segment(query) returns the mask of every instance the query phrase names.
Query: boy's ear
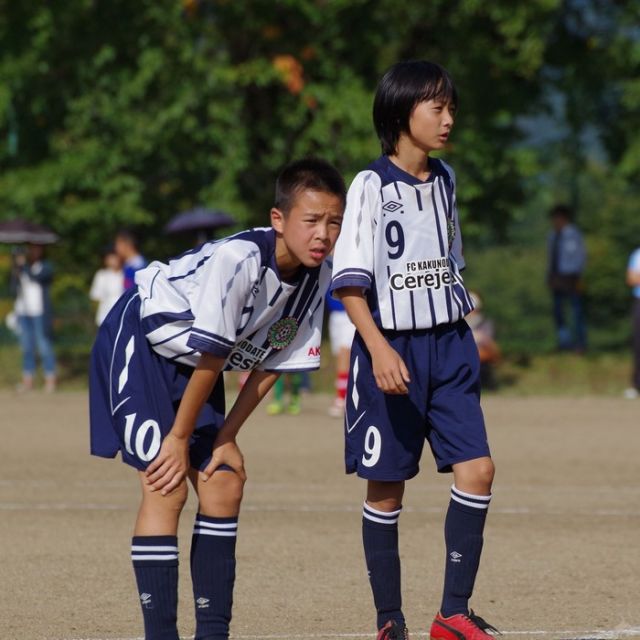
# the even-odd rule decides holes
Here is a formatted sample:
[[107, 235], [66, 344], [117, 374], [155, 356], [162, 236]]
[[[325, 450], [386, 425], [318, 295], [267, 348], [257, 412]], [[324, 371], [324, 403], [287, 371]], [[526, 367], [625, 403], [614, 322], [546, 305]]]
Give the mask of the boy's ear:
[[277, 208], [273, 207], [270, 212], [271, 224], [275, 231], [279, 233], [283, 233], [283, 226], [285, 217], [282, 211]]

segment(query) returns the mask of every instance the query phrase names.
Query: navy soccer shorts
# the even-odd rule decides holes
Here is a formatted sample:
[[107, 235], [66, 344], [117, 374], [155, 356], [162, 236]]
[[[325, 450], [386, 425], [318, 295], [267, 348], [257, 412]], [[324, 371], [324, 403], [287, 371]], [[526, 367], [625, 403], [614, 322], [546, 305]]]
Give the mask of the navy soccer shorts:
[[[153, 351], [141, 328], [140, 317], [140, 301], [137, 290], [133, 289], [123, 295], [110, 312], [100, 328], [91, 355], [90, 384], [90, 410], [91, 454], [113, 459], [120, 450], [123, 462], [143, 471], [158, 454], [162, 441], [173, 425], [179, 404], [193, 369], [167, 360]], [[200, 414], [190, 444], [190, 462], [192, 467], [203, 470], [210, 460], [215, 437], [224, 420], [225, 408], [223, 380], [221, 375], [212, 393]]]
[[345, 420], [345, 460], [347, 473], [357, 472], [360, 477], [380, 481], [402, 481], [417, 475], [425, 439], [429, 442], [439, 472], [452, 471], [452, 464], [490, 455], [483, 415], [480, 405], [479, 356], [471, 331], [463, 319], [454, 324], [421, 331], [383, 332], [389, 343], [402, 357], [410, 373], [409, 395], [390, 395], [380, 391], [373, 376], [371, 358], [362, 338], [357, 333], [352, 347]]

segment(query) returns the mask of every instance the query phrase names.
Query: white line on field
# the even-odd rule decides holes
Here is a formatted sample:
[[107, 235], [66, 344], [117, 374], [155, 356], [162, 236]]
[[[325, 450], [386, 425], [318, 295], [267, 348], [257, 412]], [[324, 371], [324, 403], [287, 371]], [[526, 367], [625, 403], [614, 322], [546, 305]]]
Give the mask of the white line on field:
[[[620, 640], [627, 638], [640, 637], [640, 627], [605, 630], [603, 629], [554, 631], [548, 630], [530, 630], [504, 631], [503, 636], [555, 636], [567, 640], [575, 639], [590, 640]], [[347, 638], [354, 639], [365, 638], [370, 639], [373, 635], [369, 632], [366, 633], [310, 633], [253, 635], [249, 634], [231, 634], [231, 640], [314, 640]], [[73, 638], [50, 638], [46, 640], [145, 640], [141, 637], [119, 638], [97, 638], [93, 637]], [[422, 632], [412, 633], [412, 637], [427, 637], [428, 633]], [[193, 636], [181, 636], [181, 640], [193, 640]]]
[[[569, 511], [565, 508], [551, 509], [538, 509], [526, 507], [501, 507], [491, 506], [491, 515], [569, 516], [602, 517], [640, 517], [640, 510], [614, 509], [578, 509]], [[126, 511], [137, 510], [137, 505], [101, 503], [56, 503], [0, 502], [0, 511], [99, 511]], [[356, 505], [307, 505], [303, 504], [293, 505], [246, 504], [241, 507], [244, 512], [283, 513], [360, 513], [362, 508], [360, 503]], [[403, 508], [403, 513], [440, 514], [445, 512], [445, 507], [427, 507], [417, 508], [408, 506]]]

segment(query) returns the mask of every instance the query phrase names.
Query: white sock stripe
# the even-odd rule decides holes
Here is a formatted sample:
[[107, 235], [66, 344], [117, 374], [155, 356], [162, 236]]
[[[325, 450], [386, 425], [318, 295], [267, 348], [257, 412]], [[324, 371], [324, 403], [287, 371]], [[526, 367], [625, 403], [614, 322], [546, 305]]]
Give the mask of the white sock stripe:
[[149, 555], [140, 555], [132, 554], [131, 557], [132, 560], [148, 561], [151, 560], [169, 560], [178, 559], [178, 554]]
[[392, 520], [379, 518], [371, 515], [365, 511], [363, 511], [363, 517], [368, 520], [379, 523], [386, 524], [396, 524], [400, 518], [396, 518]]
[[487, 510], [489, 506], [489, 503], [483, 503], [473, 502], [459, 498], [456, 494], [452, 493], [451, 495], [451, 499], [461, 504], [482, 510]]
[[464, 498], [472, 499], [485, 502], [490, 502], [492, 498], [492, 493], [486, 496], [471, 494], [463, 492], [455, 487], [455, 485], [452, 485], [451, 488], [452, 493], [456, 493], [459, 497]]
[[237, 521], [236, 523], [212, 523], [199, 520], [195, 520], [195, 526], [208, 528], [215, 529], [237, 529], [238, 525]]
[[156, 552], [178, 552], [178, 546], [157, 546], [135, 545], [131, 545], [131, 551]]
[[204, 529], [194, 528], [193, 535], [208, 535], [219, 536], [236, 537], [238, 532], [234, 531], [222, 531], [218, 530]]
[[402, 510], [402, 507], [395, 511], [390, 512], [386, 512], [378, 510], [372, 507], [365, 501], [363, 505], [363, 512], [368, 512], [375, 516], [390, 517], [394, 517], [399, 516]]

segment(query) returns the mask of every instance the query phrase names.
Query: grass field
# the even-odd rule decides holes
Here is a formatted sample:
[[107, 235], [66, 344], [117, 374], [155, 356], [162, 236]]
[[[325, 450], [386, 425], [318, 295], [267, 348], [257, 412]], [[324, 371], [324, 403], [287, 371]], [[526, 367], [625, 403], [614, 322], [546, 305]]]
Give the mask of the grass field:
[[[491, 442], [498, 470], [482, 565], [472, 606], [509, 639], [593, 639], [640, 638], [640, 554], [637, 549], [640, 520], [640, 479], [638, 465], [640, 404], [611, 397], [508, 397], [491, 395], [484, 402]], [[134, 472], [118, 462], [95, 459], [88, 456], [86, 394], [66, 391], [52, 396], [36, 393], [24, 397], [1, 391], [3, 460], [0, 469], [0, 542], [3, 552], [0, 586], [0, 638], [8, 640], [131, 640], [142, 636], [138, 601], [128, 557], [129, 539], [138, 501]], [[325, 416], [330, 397], [316, 394], [308, 399], [301, 417], [270, 418], [259, 409], [240, 435], [249, 475], [238, 541], [238, 571], [232, 637], [241, 640], [374, 639], [374, 619], [360, 543], [362, 482], [342, 473], [342, 424]], [[428, 456], [419, 477], [409, 483], [400, 527], [405, 610], [413, 638], [423, 638], [439, 603], [444, 555], [442, 524], [451, 477], [437, 475]], [[187, 550], [196, 505], [190, 500], [180, 526], [181, 569], [180, 630], [185, 639], [193, 633]]]

